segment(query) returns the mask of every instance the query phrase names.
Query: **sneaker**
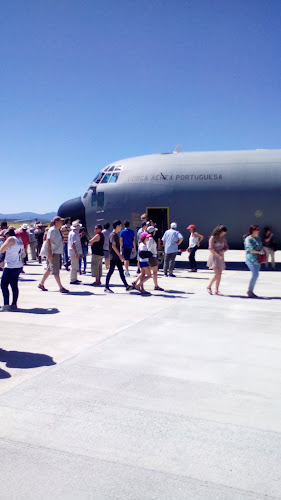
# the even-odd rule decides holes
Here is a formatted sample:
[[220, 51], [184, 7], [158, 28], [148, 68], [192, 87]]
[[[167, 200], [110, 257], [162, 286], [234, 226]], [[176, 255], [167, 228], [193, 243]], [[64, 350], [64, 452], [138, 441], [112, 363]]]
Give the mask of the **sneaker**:
[[11, 309], [9, 305], [2, 305], [4, 306], [0, 307], [0, 312], [4, 312], [12, 310]]
[[38, 288], [42, 290], [43, 291], [48, 291], [48, 289], [46, 289], [44, 285], [40, 283], [38, 286]]
[[128, 272], [126, 272], [124, 273], [126, 277], [129, 277], [130, 275], [130, 273]]
[[175, 277], [177, 276], [173, 274], [169, 274], [169, 277]]
[[63, 287], [59, 290], [61, 294], [62, 293], [69, 293], [69, 290], [68, 290]]
[[82, 282], [79, 280], [74, 280], [76, 281], [71, 281], [70, 284], [73, 284], [78, 285]]
[[134, 286], [130, 285], [129, 284], [126, 288], [126, 291], [130, 291], [134, 289]]
[[164, 276], [167, 277], [168, 277], [168, 274], [164, 273]]
[[110, 288], [106, 288], [105, 286], [104, 291], [106, 293], [114, 293]]
[[92, 286], [101, 286], [101, 282], [95, 282], [97, 281], [93, 282], [92, 284], [89, 285]]
[[12, 310], [17, 310], [18, 309], [17, 305], [13, 304], [10, 306], [11, 311]]

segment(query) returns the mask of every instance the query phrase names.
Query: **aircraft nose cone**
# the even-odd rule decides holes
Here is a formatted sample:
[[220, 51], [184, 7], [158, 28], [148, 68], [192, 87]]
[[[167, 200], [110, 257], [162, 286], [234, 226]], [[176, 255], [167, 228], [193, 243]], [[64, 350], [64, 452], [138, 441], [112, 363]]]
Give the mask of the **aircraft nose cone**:
[[69, 217], [73, 220], [79, 219], [82, 223], [84, 227], [86, 225], [85, 214], [85, 208], [81, 200], [81, 196], [67, 201], [65, 202], [59, 207], [58, 211], [58, 215], [63, 218]]

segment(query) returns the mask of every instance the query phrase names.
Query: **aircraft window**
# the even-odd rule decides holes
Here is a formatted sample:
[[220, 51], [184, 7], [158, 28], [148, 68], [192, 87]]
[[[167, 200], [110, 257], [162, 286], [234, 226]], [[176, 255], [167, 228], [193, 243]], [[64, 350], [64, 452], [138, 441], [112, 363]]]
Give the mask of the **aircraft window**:
[[112, 183], [113, 183], [117, 182], [119, 175], [119, 173], [113, 173], [111, 177], [109, 182]]
[[109, 167], [105, 167], [107, 168], [103, 169], [103, 172], [107, 172], [109, 169]]
[[97, 204], [97, 196], [95, 191], [93, 191], [92, 194], [92, 206], [96, 206]]
[[88, 191], [86, 191], [83, 196], [83, 200], [84, 199], [87, 197]]
[[112, 174], [107, 173], [109, 174], [104, 174], [103, 179], [102, 177], [101, 183], [106, 183], [108, 182], [111, 175]]
[[117, 171], [121, 171], [121, 166], [119, 165], [120, 166], [116, 166], [114, 170], [116, 172]]
[[108, 170], [109, 172], [114, 170], [114, 166], [111, 166]]
[[102, 171], [101, 173], [100, 173], [94, 178], [93, 182], [99, 183], [103, 175]]
[[104, 205], [104, 192], [99, 192], [97, 195], [97, 204], [99, 207], [103, 207]]

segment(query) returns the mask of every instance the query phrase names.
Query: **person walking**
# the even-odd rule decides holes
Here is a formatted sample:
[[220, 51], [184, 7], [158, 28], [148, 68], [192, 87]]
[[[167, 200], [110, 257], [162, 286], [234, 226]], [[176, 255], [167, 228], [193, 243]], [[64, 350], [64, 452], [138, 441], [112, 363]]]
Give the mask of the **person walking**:
[[63, 287], [60, 278], [60, 274], [61, 260], [63, 252], [63, 242], [60, 230], [62, 226], [63, 219], [57, 216], [50, 222], [50, 227], [47, 234], [46, 244], [47, 250], [47, 268], [38, 287], [40, 289], [43, 291], [48, 291], [45, 287], [45, 283], [51, 273], [54, 277], [59, 287], [59, 291], [62, 293], [67, 293], [70, 291]]
[[133, 248], [136, 254], [136, 250], [135, 235], [134, 231], [129, 228], [130, 226], [130, 222], [126, 220], [124, 223], [125, 230], [124, 228], [120, 233], [120, 252], [124, 257], [125, 272], [125, 276], [130, 276], [129, 269], [130, 258], [132, 250]]
[[68, 237], [68, 255], [70, 259], [71, 263], [70, 270], [70, 284], [78, 285], [82, 281], [77, 279], [77, 275], [79, 268], [79, 260], [83, 254], [80, 236], [79, 231], [82, 225], [78, 219], [72, 223], [70, 231]]
[[269, 256], [271, 259], [271, 266], [272, 270], [275, 269], [275, 258], [274, 254], [276, 249], [276, 246], [273, 239], [274, 235], [270, 229], [269, 227], [265, 227], [264, 229], [263, 242], [262, 240], [264, 251], [265, 249], [266, 257], [265, 268], [268, 269], [269, 263]]
[[207, 263], [207, 267], [214, 270], [214, 275], [211, 279], [207, 288], [208, 293], [212, 296], [212, 286], [215, 282], [215, 295], [222, 295], [219, 290], [219, 286], [220, 284], [222, 271], [225, 269], [224, 254], [228, 249], [228, 245], [225, 236], [227, 229], [226, 227], [220, 224], [213, 230], [212, 234], [209, 239], [209, 248], [210, 252], [209, 257]]
[[189, 272], [197, 272], [197, 264], [195, 258], [195, 254], [199, 247], [204, 237], [196, 231], [196, 227], [194, 224], [190, 224], [186, 229], [190, 231], [189, 244], [188, 250], [189, 252], [189, 256], [190, 268]]
[[170, 277], [177, 277], [173, 273], [175, 264], [175, 260], [177, 255], [178, 250], [178, 246], [182, 243], [183, 237], [181, 233], [177, 229], [177, 222], [171, 222], [170, 229], [165, 232], [162, 238], [164, 245], [164, 254], [165, 252], [164, 261], [164, 267], [163, 271], [165, 276], [168, 276], [168, 272]]
[[102, 233], [104, 236], [104, 242], [103, 251], [104, 253], [105, 267], [107, 271], [109, 268], [109, 239], [111, 232], [110, 227], [110, 223], [106, 223], [104, 226], [104, 230], [103, 228]]
[[[29, 247], [30, 240], [28, 232], [29, 227], [28, 224], [24, 223], [21, 227], [21, 228], [15, 231], [15, 233], [17, 237], [22, 239], [24, 247], [24, 254], [23, 261], [24, 265], [27, 264], [28, 258], [28, 245]], [[22, 272], [24, 273], [24, 271], [22, 268]]]
[[102, 232], [102, 226], [98, 224], [95, 227], [95, 233], [96, 233], [94, 237], [90, 239], [89, 244], [92, 248], [92, 255], [91, 268], [92, 276], [95, 277], [95, 281], [91, 284], [94, 286], [98, 286], [101, 285], [102, 269], [102, 264], [104, 253], [103, 249], [104, 243], [104, 236]]
[[36, 260], [36, 256], [37, 240], [34, 233], [34, 227], [31, 227], [29, 230], [30, 248], [31, 254], [31, 258], [32, 260]]
[[158, 283], [158, 270], [159, 264], [156, 238], [156, 233], [158, 230], [157, 228], [153, 226], [149, 226], [146, 231], [149, 235], [149, 237], [146, 246], [147, 244], [147, 250], [151, 252], [153, 254], [149, 258], [148, 262], [152, 272], [152, 275], [154, 283], [154, 290], [160, 291], [164, 291], [164, 289], [159, 286]]
[[70, 266], [70, 260], [68, 254], [68, 237], [69, 233], [71, 230], [71, 218], [67, 216], [64, 220], [64, 224], [61, 229], [61, 232], [63, 240], [63, 263], [66, 270], [68, 271]]
[[44, 227], [41, 223], [37, 223], [36, 226], [35, 230], [34, 232], [37, 243], [36, 250], [36, 255], [39, 263], [41, 263], [41, 256], [40, 254], [43, 243], [44, 231], [45, 228]]
[[122, 281], [127, 291], [133, 290], [133, 287], [128, 284], [124, 275], [123, 267], [122, 263], [124, 260], [124, 256], [121, 255], [120, 250], [120, 243], [119, 234], [122, 229], [122, 223], [119, 219], [113, 222], [113, 230], [110, 236], [109, 241], [109, 251], [110, 267], [106, 277], [106, 283], [104, 291], [108, 293], [114, 293], [109, 287], [110, 279], [114, 271], [115, 267], [117, 267]]
[[[149, 238], [149, 233], [143, 231], [140, 236], [140, 240], [138, 252], [139, 253], [140, 275], [136, 281], [131, 285], [136, 289], [143, 295], [147, 295], [150, 293], [145, 290], [143, 285], [147, 280], [151, 278], [151, 273], [149, 265], [149, 258], [152, 257], [152, 252], [148, 250], [147, 245]], [[137, 285], [137, 281], [139, 281], [139, 285]]]
[[246, 264], [252, 274], [248, 289], [247, 294], [249, 298], [259, 298], [253, 292], [256, 282], [258, 278], [260, 268], [260, 264], [258, 258], [259, 255], [264, 255], [265, 253], [262, 247], [262, 243], [261, 239], [259, 235], [260, 230], [258, 225], [251, 225], [248, 234], [245, 238], [244, 243], [246, 254]]
[[[87, 235], [86, 230], [84, 227], [82, 227], [79, 232], [81, 241], [82, 250], [83, 254], [82, 258], [79, 259], [79, 274], [86, 274], [87, 260], [88, 251], [88, 247], [89, 239]], [[82, 272], [82, 260], [84, 269]]]
[[[23, 265], [23, 260], [24, 246], [22, 240], [16, 236], [15, 229], [11, 227], [4, 232], [4, 234], [7, 238], [0, 248], [0, 252], [2, 253], [6, 252], [5, 259], [5, 264], [1, 281], [1, 288], [3, 296], [4, 304], [0, 309], [0, 312], [8, 311], [17, 309], [17, 303], [19, 292], [18, 285], [18, 281]], [[13, 297], [11, 307], [9, 304], [9, 284], [11, 288]]]

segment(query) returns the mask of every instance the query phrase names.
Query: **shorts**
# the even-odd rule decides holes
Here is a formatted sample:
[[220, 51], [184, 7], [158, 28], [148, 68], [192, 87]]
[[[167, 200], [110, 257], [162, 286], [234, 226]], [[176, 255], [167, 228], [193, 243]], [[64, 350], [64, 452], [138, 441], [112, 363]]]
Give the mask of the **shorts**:
[[104, 257], [105, 258], [109, 258], [109, 250], [107, 250], [103, 249]]
[[50, 270], [51, 274], [55, 275], [59, 275], [60, 270], [61, 266], [61, 254], [53, 254], [53, 259], [51, 263], [48, 259], [47, 271], [48, 270]]
[[149, 263], [147, 262], [139, 262], [140, 266], [140, 268], [142, 268], [149, 267]]
[[122, 251], [124, 258], [126, 261], [130, 260], [130, 258], [132, 250], [131, 248], [123, 248]]
[[152, 267], [158, 266], [159, 262], [157, 258], [153, 256], [149, 257], [149, 266]]

